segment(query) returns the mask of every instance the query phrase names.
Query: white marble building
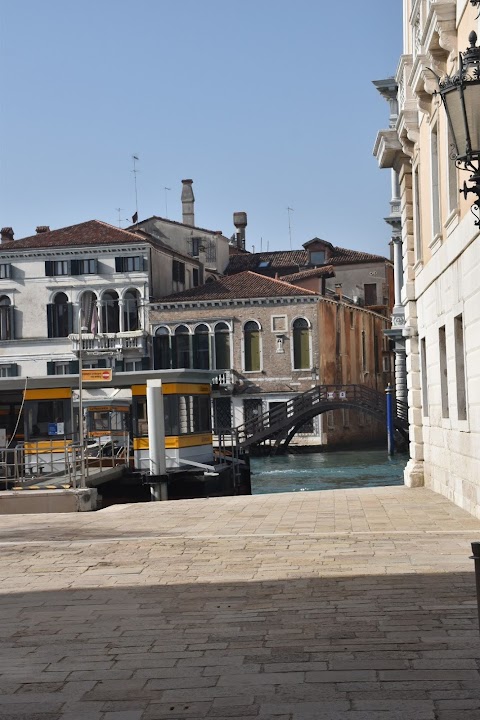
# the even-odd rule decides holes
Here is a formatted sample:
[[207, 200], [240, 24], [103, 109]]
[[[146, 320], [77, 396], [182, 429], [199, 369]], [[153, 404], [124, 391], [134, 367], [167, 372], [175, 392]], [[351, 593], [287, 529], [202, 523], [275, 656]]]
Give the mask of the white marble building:
[[404, 47], [397, 74], [399, 110], [394, 133], [385, 132], [378, 147], [377, 156], [382, 167], [395, 167], [400, 185], [404, 279], [402, 302], [405, 313], [404, 335], [406, 339], [410, 432], [410, 457], [405, 474], [405, 484], [415, 486], [425, 484], [480, 518], [480, 290], [478, 282], [480, 267], [480, 247], [479, 228], [470, 210], [474, 199], [460, 196], [458, 190], [469, 177], [468, 173], [457, 169], [452, 154], [452, 138], [444, 107], [434, 92], [438, 89], [437, 76], [454, 73], [458, 67], [458, 53], [467, 49], [469, 32], [479, 29], [478, 2], [467, 0], [404, 0]]

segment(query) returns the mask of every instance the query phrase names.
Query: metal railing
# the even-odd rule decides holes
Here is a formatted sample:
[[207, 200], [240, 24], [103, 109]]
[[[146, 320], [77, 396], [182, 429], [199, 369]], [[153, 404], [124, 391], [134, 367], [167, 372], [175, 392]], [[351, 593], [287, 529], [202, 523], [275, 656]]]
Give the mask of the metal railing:
[[[357, 409], [375, 416], [381, 421], [386, 420], [386, 406], [385, 393], [362, 385], [323, 385], [317, 386], [258, 416], [251, 419], [236, 429], [237, 442], [244, 447], [269, 439], [278, 439], [286, 436], [291, 429], [300, 426], [310, 418], [325, 411], [346, 407]], [[395, 427], [406, 429], [408, 425], [407, 415], [408, 409], [405, 403], [399, 403], [394, 418]]]
[[[10, 489], [15, 485], [25, 487], [49, 481], [75, 488], [80, 486], [82, 476], [87, 480], [93, 473], [98, 474], [110, 468], [123, 465], [128, 466], [130, 460], [131, 442], [128, 432], [86, 440], [83, 454], [79, 444], [67, 439], [62, 442], [57, 440], [39, 440], [20, 444], [13, 448], [0, 450], [0, 489]], [[82, 458], [84, 471], [82, 475]]]

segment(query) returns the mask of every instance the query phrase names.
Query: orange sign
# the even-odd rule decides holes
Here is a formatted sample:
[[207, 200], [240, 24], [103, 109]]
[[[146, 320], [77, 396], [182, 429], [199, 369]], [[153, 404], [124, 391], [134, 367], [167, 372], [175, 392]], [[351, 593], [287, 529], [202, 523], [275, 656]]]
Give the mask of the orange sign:
[[82, 382], [110, 382], [112, 379], [112, 368], [108, 369], [90, 369], [82, 370]]

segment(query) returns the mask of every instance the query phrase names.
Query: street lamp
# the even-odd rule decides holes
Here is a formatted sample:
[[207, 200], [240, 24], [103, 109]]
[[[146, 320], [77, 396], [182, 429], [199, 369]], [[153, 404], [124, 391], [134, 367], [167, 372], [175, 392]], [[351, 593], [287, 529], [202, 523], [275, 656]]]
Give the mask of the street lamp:
[[[480, 64], [480, 47], [476, 47], [477, 35], [473, 30], [469, 36], [470, 47], [463, 53], [459, 53], [459, 68], [456, 73], [439, 78], [439, 93], [445, 108], [454, 143], [456, 164], [457, 168], [471, 172], [469, 180], [473, 185], [468, 186], [466, 181], [460, 191], [466, 199], [471, 192], [474, 196], [472, 212], [476, 218], [475, 224], [480, 227]], [[480, 0], [475, 3], [480, 4]]]

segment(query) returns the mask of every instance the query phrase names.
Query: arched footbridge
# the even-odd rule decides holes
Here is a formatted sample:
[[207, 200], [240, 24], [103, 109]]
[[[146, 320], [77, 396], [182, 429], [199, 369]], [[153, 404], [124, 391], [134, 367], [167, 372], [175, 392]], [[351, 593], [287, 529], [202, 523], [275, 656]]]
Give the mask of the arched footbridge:
[[[274, 440], [276, 449], [282, 446], [287, 447], [290, 441], [306, 422], [318, 415], [330, 411], [349, 408], [369, 414], [386, 425], [386, 401], [385, 392], [380, 392], [366, 386], [354, 385], [319, 385], [248, 421], [236, 429], [237, 445], [244, 449], [268, 440]], [[393, 418], [394, 426], [404, 437], [408, 437], [408, 408], [406, 403], [393, 399]]]

